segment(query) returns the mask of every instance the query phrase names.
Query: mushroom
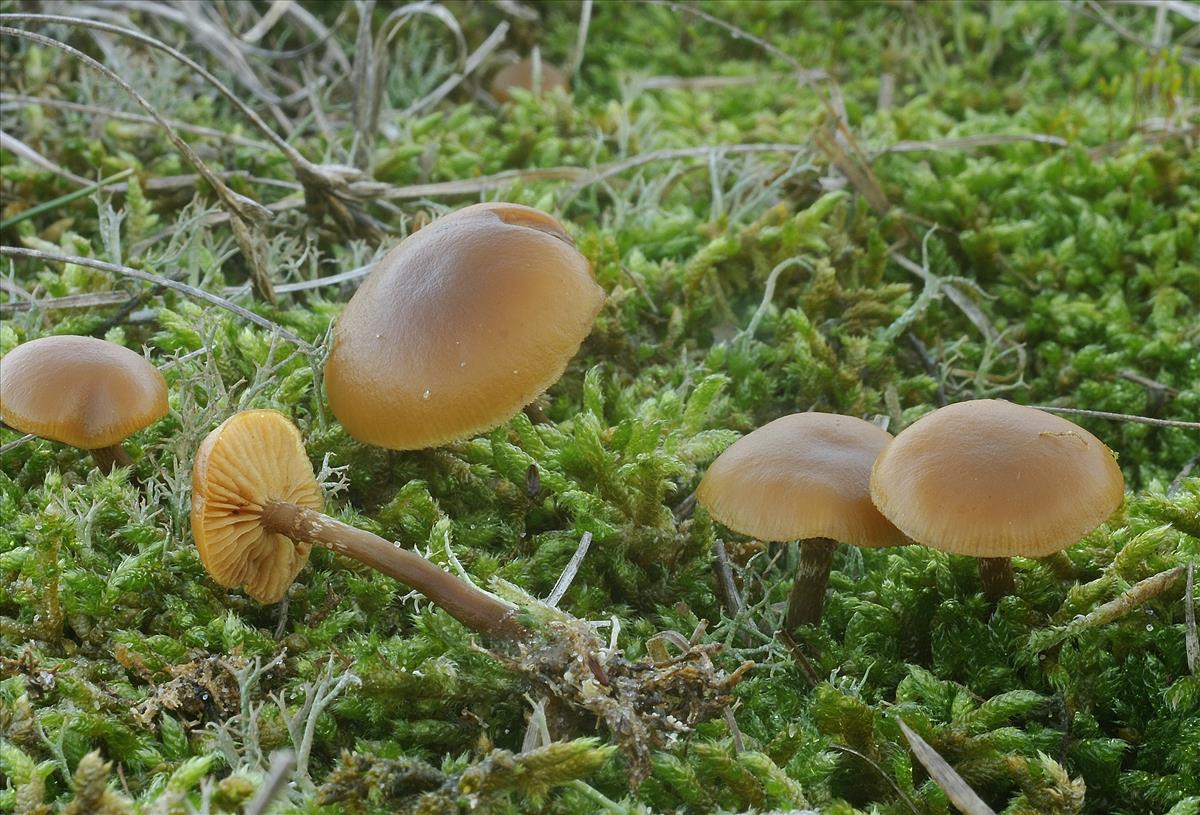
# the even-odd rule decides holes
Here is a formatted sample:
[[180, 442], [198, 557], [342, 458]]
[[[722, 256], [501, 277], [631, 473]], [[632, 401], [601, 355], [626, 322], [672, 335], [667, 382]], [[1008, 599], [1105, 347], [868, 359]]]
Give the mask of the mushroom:
[[800, 559], [784, 622], [789, 631], [806, 624], [820, 624], [833, 553], [838, 542], [871, 548], [903, 545], [909, 541], [872, 506], [868, 489], [871, 468], [879, 451], [892, 441], [891, 435], [873, 424], [854, 417], [813, 412], [788, 415], [771, 422], [736, 441], [713, 462], [697, 489], [697, 498], [720, 523], [737, 532], [768, 541], [800, 540]]
[[324, 380], [331, 410], [351, 435], [366, 443], [397, 450], [422, 449], [459, 440], [503, 424], [556, 381], [587, 335], [604, 301], [603, 291], [593, 280], [588, 263], [559, 223], [547, 213], [517, 204], [483, 203], [449, 214], [411, 235], [385, 256], [351, 299], [336, 323]]
[[323, 498], [298, 430], [284, 415], [272, 410], [249, 410], [233, 415], [210, 433], [198, 448], [193, 468], [191, 525], [195, 542], [205, 569], [224, 587], [242, 586], [259, 603], [278, 603], [306, 561], [313, 543], [355, 559], [416, 589], [468, 627], [485, 634], [513, 639], [526, 631], [515, 619], [516, 608], [448, 573], [431, 562], [384, 539], [322, 514]]
[[929, 413], [901, 432], [876, 460], [870, 482], [871, 498], [882, 513], [913, 540], [948, 553], [977, 557], [984, 594], [994, 603], [1014, 590], [1011, 556], [1040, 557], [1057, 553], [1106, 520], [1121, 504], [1125, 482], [1112, 452], [1090, 432], [1058, 416], [1001, 400], [973, 400], [950, 405]]
[[0, 413], [5, 423], [18, 430], [90, 451], [97, 466], [105, 473], [132, 463], [122, 444], [125, 438], [163, 417], [169, 410], [167, 386], [161, 373], [140, 354], [110, 342], [85, 336], [55, 335], [26, 342], [8, 353], [0, 366]]
[[561, 90], [569, 94], [570, 88], [567, 77], [555, 66], [539, 58], [529, 58], [516, 63], [509, 64], [499, 70], [493, 78], [490, 88], [492, 94], [501, 104], [512, 100], [511, 89], [518, 88], [539, 96]]

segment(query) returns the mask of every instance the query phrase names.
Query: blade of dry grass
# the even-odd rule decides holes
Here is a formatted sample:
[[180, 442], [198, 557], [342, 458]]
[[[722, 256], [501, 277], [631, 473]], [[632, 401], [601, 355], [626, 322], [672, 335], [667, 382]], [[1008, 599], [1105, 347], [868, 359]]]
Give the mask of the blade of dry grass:
[[593, 8], [593, 0], [583, 0], [580, 12], [580, 18], [575, 45], [570, 62], [567, 69], [567, 75], [574, 80], [583, 62]]
[[[0, 21], [10, 21], [49, 22], [104, 31], [126, 37], [161, 51], [180, 62], [213, 86], [219, 93], [245, 116], [294, 165], [307, 165], [316, 168], [285, 140], [236, 94], [202, 66], [183, 53], [161, 41], [142, 32], [105, 22], [61, 15], [29, 14], [0, 14]], [[166, 127], [166, 121], [155, 111], [148, 110], [155, 122]]]
[[1066, 147], [1071, 144], [1068, 140], [1054, 135], [1030, 133], [1031, 134], [987, 134], [965, 137], [910, 141], [900, 141], [883, 148], [873, 156], [896, 153], [919, 152], [940, 152], [954, 150], [971, 150], [976, 148], [1029, 142], [1049, 145], [1057, 147]]
[[[137, 102], [164, 130], [168, 138], [184, 157], [211, 186], [222, 204], [232, 216], [231, 228], [250, 269], [256, 292], [266, 301], [276, 302], [262, 252], [263, 242], [254, 226], [270, 218], [270, 211], [257, 202], [232, 190], [215, 174], [145, 98], [127, 82], [106, 66], [69, 45], [58, 40], [21, 29], [2, 26], [0, 32], [63, 51], [118, 85], [133, 97]], [[0, 19], [6, 21], [24, 16], [4, 14]], [[89, 21], [80, 21], [86, 26], [92, 25]]]
[[997, 815], [942, 757], [901, 719], [897, 717], [897, 723], [917, 759], [947, 796], [953, 805], [965, 815]]
[[23, 257], [52, 262], [75, 264], [122, 276], [156, 284], [229, 311], [267, 330], [294, 345], [307, 354], [315, 353], [315, 347], [292, 332], [261, 316], [212, 293], [166, 277], [119, 265], [79, 256], [61, 255], [26, 248], [0, 245], [0, 256]]
[[[155, 119], [151, 116], [92, 105], [38, 96], [29, 96], [0, 91], [0, 112], [14, 110], [20, 105], [32, 105], [105, 117], [142, 124], [157, 125]], [[236, 145], [264, 150], [268, 149], [272, 146], [265, 142], [173, 119], [166, 119], [177, 131], [223, 140]]]
[[20, 157], [41, 168], [81, 186], [92, 185], [92, 181], [75, 174], [58, 165], [15, 137], [3, 131], [0, 131], [0, 149], [6, 150]]
[[0, 313], [9, 313], [33, 310], [47, 311], [81, 309], [101, 307], [124, 304], [129, 298], [129, 294], [122, 292], [98, 292], [94, 293], [79, 294], [47, 299], [0, 303]]

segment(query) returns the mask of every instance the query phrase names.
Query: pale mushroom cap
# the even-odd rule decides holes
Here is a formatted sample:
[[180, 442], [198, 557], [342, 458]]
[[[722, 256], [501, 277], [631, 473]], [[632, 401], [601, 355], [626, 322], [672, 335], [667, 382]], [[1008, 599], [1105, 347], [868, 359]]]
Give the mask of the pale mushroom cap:
[[427, 448], [458, 440], [500, 426], [557, 380], [589, 332], [604, 300], [603, 290], [592, 279], [588, 260], [578, 252], [558, 222], [543, 212], [516, 204], [492, 203], [471, 206], [438, 220], [410, 236], [384, 257], [347, 305], [335, 327], [332, 351], [324, 372], [331, 410], [352, 436], [373, 445], [399, 450]]
[[264, 505], [272, 500], [288, 502], [317, 511], [323, 510], [323, 498], [298, 430], [285, 416], [273, 410], [252, 410], [235, 414], [213, 430], [199, 446], [193, 468], [192, 531], [205, 570], [220, 584], [227, 587], [243, 586], [249, 595], [263, 604], [279, 601], [309, 557], [310, 543], [294, 542], [282, 534], [265, 532], [260, 521]]
[[1111, 451], [1090, 432], [1056, 415], [1000, 400], [977, 400], [948, 405], [925, 416], [899, 434], [877, 459], [871, 478], [871, 497], [886, 517], [917, 542], [951, 553], [980, 557], [1043, 556], [1062, 550], [1105, 521], [1122, 503], [1124, 479]]
[[169, 409], [167, 386], [161, 373], [140, 354], [110, 342], [85, 336], [59, 335], [28, 341], [5, 355], [0, 363], [0, 413], [7, 424], [21, 431], [65, 443], [83, 449], [111, 447], [165, 415]]
[[[533, 59], [526, 59], [519, 62], [507, 65], [499, 70], [493, 78], [490, 88], [492, 94], [499, 102], [503, 103], [511, 100], [510, 88], [519, 88], [533, 92]], [[569, 84], [565, 75], [555, 66], [543, 59], [541, 63], [541, 94], [547, 94], [559, 89], [569, 92]]]
[[892, 439], [891, 435], [873, 424], [853, 417], [820, 413], [798, 413], [776, 419], [735, 442], [711, 464], [697, 491], [697, 498], [718, 521], [734, 531], [772, 542], [822, 537], [862, 547], [901, 546], [909, 541], [873, 507], [868, 490], [870, 471], [877, 455]]

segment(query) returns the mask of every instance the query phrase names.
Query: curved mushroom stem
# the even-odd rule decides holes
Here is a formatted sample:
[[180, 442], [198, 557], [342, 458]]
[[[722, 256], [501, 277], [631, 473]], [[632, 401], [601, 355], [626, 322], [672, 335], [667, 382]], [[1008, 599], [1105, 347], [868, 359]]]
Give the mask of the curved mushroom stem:
[[323, 546], [367, 565], [417, 590], [466, 626], [482, 633], [505, 639], [518, 639], [529, 632], [515, 618], [516, 608], [448, 573], [424, 558], [376, 535], [350, 526], [321, 513], [288, 502], [272, 501], [264, 506], [261, 519], [264, 528], [296, 540]]
[[1010, 558], [1004, 557], [995, 558], [979, 558], [979, 570], [984, 594], [992, 605], [997, 604], [1002, 598], [1015, 592], [1015, 581]]
[[818, 625], [821, 621], [828, 579], [837, 542], [827, 538], [813, 538], [800, 541], [800, 560], [789, 599], [785, 622], [786, 629], [791, 633], [803, 625]]
[[107, 474], [117, 467], [126, 467], [132, 465], [132, 460], [121, 443], [105, 447], [90, 450], [95, 463], [100, 471]]

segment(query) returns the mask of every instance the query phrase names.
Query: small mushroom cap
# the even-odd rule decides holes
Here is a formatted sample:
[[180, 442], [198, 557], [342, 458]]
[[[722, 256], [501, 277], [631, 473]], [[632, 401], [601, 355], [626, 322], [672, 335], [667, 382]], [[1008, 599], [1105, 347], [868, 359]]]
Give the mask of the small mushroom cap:
[[772, 542], [822, 537], [862, 547], [901, 546], [909, 541], [873, 507], [868, 490], [870, 471], [877, 455], [892, 439], [891, 435], [873, 424], [854, 417], [812, 412], [788, 415], [771, 422], [736, 441], [713, 462], [697, 489], [697, 498], [718, 521], [734, 531]]
[[140, 354], [110, 342], [85, 336], [57, 335], [26, 342], [5, 355], [0, 366], [0, 413], [7, 424], [21, 431], [68, 444], [81, 449], [94, 449], [112, 446], [164, 416], [169, 410], [167, 385], [161, 373]]
[[193, 467], [191, 524], [196, 545], [206, 570], [220, 584], [227, 587], [243, 586], [249, 595], [263, 604], [279, 601], [309, 557], [310, 543], [295, 542], [283, 535], [265, 531], [260, 518], [265, 505], [273, 500], [291, 503], [320, 512], [323, 508], [323, 498], [298, 430], [284, 415], [270, 409], [238, 412], [212, 431], [199, 446]]
[[[490, 88], [492, 94], [498, 102], [505, 103], [512, 99], [511, 89], [518, 88], [533, 92], [533, 59], [526, 59], [519, 62], [507, 65], [499, 70], [493, 78]], [[569, 93], [569, 81], [559, 68], [541, 59], [541, 96], [559, 89]]]
[[1105, 521], [1123, 501], [1124, 479], [1112, 452], [1090, 432], [1058, 416], [1001, 400], [972, 400], [937, 409], [901, 432], [876, 460], [871, 479], [871, 497], [885, 516], [914, 540], [949, 553], [980, 557], [1043, 556], [1062, 550]]
[[345, 308], [335, 326], [332, 352], [324, 370], [330, 409], [353, 437], [377, 446], [400, 450], [434, 447], [500, 426], [557, 380], [588, 333], [605, 297], [592, 278], [589, 264], [554, 218], [538, 210], [514, 204], [489, 203], [471, 206], [440, 219], [412, 234], [382, 259]]

